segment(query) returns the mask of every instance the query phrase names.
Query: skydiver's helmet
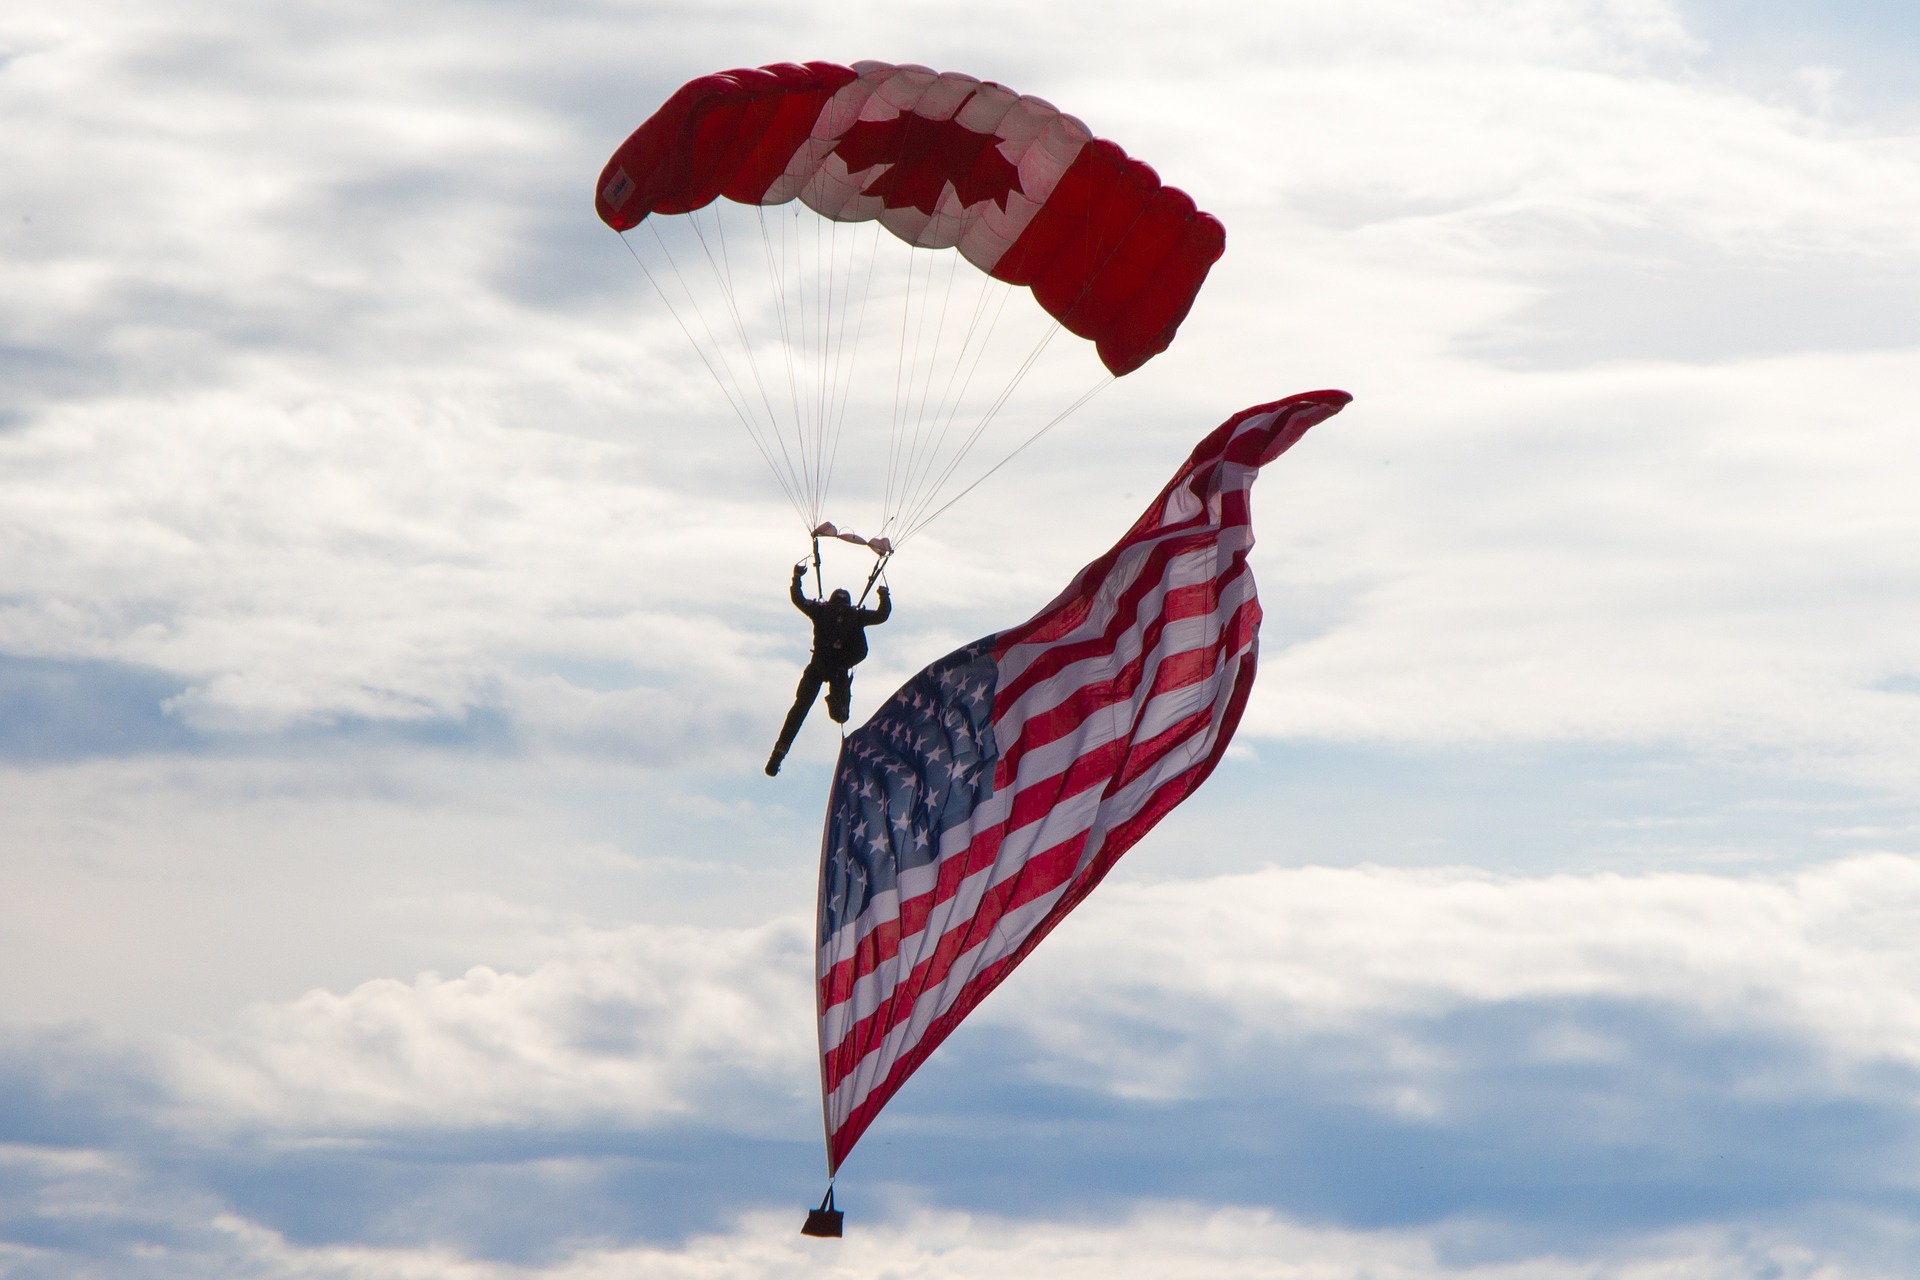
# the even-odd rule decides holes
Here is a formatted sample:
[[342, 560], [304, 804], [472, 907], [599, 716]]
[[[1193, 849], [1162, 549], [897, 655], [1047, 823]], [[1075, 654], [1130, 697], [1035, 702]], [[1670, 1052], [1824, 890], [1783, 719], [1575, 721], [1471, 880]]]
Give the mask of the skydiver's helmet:
[[835, 590], [830, 594], [829, 601], [837, 605], [850, 606], [852, 602], [850, 592], [843, 587]]

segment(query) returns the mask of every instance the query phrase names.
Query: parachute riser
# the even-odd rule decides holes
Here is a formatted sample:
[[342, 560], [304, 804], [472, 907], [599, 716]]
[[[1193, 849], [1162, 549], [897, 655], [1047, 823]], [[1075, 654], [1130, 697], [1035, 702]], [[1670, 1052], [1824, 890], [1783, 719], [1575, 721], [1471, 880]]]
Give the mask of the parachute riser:
[[879, 556], [855, 607], [864, 607], [866, 601], [875, 584], [881, 576], [885, 566], [892, 553], [888, 552]]

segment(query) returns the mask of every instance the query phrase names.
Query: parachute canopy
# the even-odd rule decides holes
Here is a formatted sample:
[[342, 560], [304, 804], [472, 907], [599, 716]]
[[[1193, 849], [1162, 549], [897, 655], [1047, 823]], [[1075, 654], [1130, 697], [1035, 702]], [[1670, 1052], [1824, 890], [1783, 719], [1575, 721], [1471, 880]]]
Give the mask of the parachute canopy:
[[917, 66], [865, 61], [847, 67], [821, 61], [735, 70], [702, 77], [683, 86], [618, 149], [603, 171], [597, 190], [596, 212], [616, 232], [633, 228], [650, 215], [689, 213], [722, 198], [744, 204], [778, 205], [797, 200], [826, 218], [850, 223], [877, 219], [890, 232], [918, 248], [955, 248], [974, 266], [1001, 281], [1030, 288], [1039, 304], [1068, 330], [1095, 343], [1100, 359], [1115, 376], [1130, 372], [1167, 347], [1224, 245], [1224, 228], [1183, 192], [1162, 184], [1153, 170], [1050, 104], [991, 82]]

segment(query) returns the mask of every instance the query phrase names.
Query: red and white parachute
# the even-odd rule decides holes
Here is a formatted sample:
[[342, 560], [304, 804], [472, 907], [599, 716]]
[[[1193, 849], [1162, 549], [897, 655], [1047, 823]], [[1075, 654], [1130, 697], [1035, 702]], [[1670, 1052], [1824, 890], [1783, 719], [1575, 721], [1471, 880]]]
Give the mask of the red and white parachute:
[[[1116, 376], [1132, 371], [1168, 346], [1225, 242], [1222, 225], [1143, 164], [1045, 101], [969, 76], [909, 65], [805, 63], [728, 71], [686, 83], [614, 153], [598, 181], [596, 211], [627, 240], [810, 529], [818, 527], [836, 469], [861, 471], [860, 484], [881, 499], [875, 536], [896, 546], [951, 502], [963, 460], [997, 419], [1014, 419], [1014, 438], [1031, 440]], [[1059, 328], [1088, 340], [1104, 372], [1081, 352], [1067, 352], [1068, 371], [1039, 390], [1041, 402], [1068, 408], [1051, 416], [1015, 401]], [[843, 430], [850, 416], [875, 447], [841, 453]], [[1008, 292], [1025, 289], [1032, 301], [1008, 306]], [[882, 240], [902, 251], [887, 259]]]

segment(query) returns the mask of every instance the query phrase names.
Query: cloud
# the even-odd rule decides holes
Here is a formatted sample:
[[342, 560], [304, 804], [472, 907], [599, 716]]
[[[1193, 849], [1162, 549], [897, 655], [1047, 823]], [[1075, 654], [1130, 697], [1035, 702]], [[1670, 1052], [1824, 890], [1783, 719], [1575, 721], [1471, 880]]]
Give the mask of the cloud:
[[[1903, 150], [1675, 69], [1698, 51], [1677, 10], [1655, 3], [1402, 4], [1220, 6], [1162, 39], [1084, 52], [1086, 14], [1063, 9], [1034, 33], [1049, 55], [1010, 54], [969, 21], [930, 29], [923, 12], [867, 4], [809, 23], [810, 39], [916, 40], [1069, 103], [1227, 212], [1235, 243], [1177, 349], [1101, 402], [1103, 459], [1036, 452], [1043, 483], [970, 498], [970, 528], [1005, 528], [1007, 541], [931, 537], [901, 569], [902, 606], [942, 611], [941, 639], [985, 633], [1039, 601], [1134, 513], [1102, 484], [1150, 489], [1195, 436], [1234, 406], [1277, 393], [1272, 352], [1286, 352], [1289, 380], [1350, 384], [1360, 405], [1287, 469], [1329, 499], [1277, 532], [1325, 633], [1284, 663], [1293, 712], [1255, 712], [1253, 731], [1392, 738], [1813, 735], [1830, 751], [1910, 757], [1896, 711], [1867, 699], [1840, 718], [1824, 712], [1843, 673], [1794, 666], [1884, 664], [1854, 621], [1915, 568], [1890, 556], [1871, 596], [1831, 580], [1778, 592], [1765, 625], [1699, 583], [1773, 587], [1754, 567], [1806, 549], [1860, 491], [1904, 492], [1905, 459], [1856, 470], [1911, 372], [1905, 356], [1840, 365], [1808, 351], [1900, 343], [1912, 317], [1884, 282], [1913, 267], [1920, 179]], [[762, 745], [724, 700], [778, 698], [768, 650], [797, 644], [760, 564], [785, 520], [687, 350], [643, 325], [645, 286], [572, 196], [612, 143], [686, 66], [786, 52], [799, 16], [765, 5], [743, 27], [570, 9], [531, 26], [504, 10], [482, 29], [433, 7], [368, 25], [285, 9], [214, 28], [191, 3], [154, 25], [106, 2], [16, 26], [7, 83], [36, 124], [8, 141], [37, 220], [17, 226], [5, 328], [25, 361], [4, 480], [0, 645], [12, 653], [148, 665], [185, 682], [170, 711], [202, 731], [255, 733], [359, 720], [438, 721], [498, 710], [527, 720], [525, 740], [648, 754], [607, 727], [620, 719], [687, 725], [655, 758], [725, 760]], [[1765, 501], [1801, 465], [1798, 454], [1754, 458], [1732, 481], [1714, 460], [1725, 439], [1790, 442], [1815, 404], [1837, 483], [1783, 523]], [[540, 685], [528, 662], [605, 663], [638, 655], [663, 676], [647, 696]], [[118, 235], [95, 176], [138, 172], [139, 234]], [[1754, 646], [1754, 631], [1807, 622], [1816, 589], [1836, 625], [1786, 647]], [[1577, 550], [1593, 590], [1563, 604], [1541, 582], [1570, 578], [1550, 549]], [[1829, 543], [1826, 564], [1894, 545], [1885, 527]], [[1763, 561], [1743, 540], [1693, 537], [1703, 521], [1777, 544]], [[1675, 577], [1707, 618], [1679, 618], [1658, 586]], [[889, 639], [925, 660], [909, 611]], [[1654, 367], [1592, 368], [1626, 354]]]
[[[1000, 1248], [1118, 1257], [1155, 1232], [1201, 1265], [1293, 1265], [1302, 1250], [1335, 1276], [1391, 1264], [1411, 1275], [1634, 1274], [1632, 1268], [1797, 1266], [1844, 1244], [1866, 1273], [1903, 1235], [1920, 1068], [1920, 1015], [1910, 991], [1920, 862], [1879, 855], [1786, 876], [1733, 878], [1691, 875], [1498, 877], [1469, 871], [1277, 870], [1192, 883], [1106, 885], [903, 1090], [847, 1166], [864, 1248], [934, 1249], [924, 1267], [1015, 1265]], [[817, 1179], [807, 938], [798, 921], [752, 929], [652, 928], [568, 932], [544, 964], [362, 985], [254, 1007], [216, 1029], [149, 1039], [141, 1050], [23, 1045], [7, 1133], [33, 1152], [22, 1187], [90, 1180], [95, 1201], [149, 1222], [61, 1243], [88, 1256], [169, 1231], [225, 1268], [282, 1266], [568, 1275], [567, 1266], [751, 1268], [794, 1224], [753, 1216]], [[59, 1127], [20, 1128], [51, 1093], [55, 1059], [66, 1084]], [[44, 1192], [28, 1189], [15, 1218], [37, 1224]], [[135, 1210], [155, 1179], [172, 1207]], [[1216, 1230], [1238, 1243], [1208, 1258]]]
[[812, 952], [800, 928], [783, 923], [747, 931], [637, 928], [586, 935], [560, 959], [522, 976], [479, 966], [454, 979], [424, 973], [411, 984], [381, 979], [340, 995], [317, 990], [290, 1004], [256, 1006], [218, 1039], [180, 1042], [171, 1075], [194, 1122], [327, 1132], [419, 1127], [470, 1129], [611, 1123], [630, 1126], [690, 1119], [746, 1134], [792, 1123], [812, 1085], [807, 983]]
[[[1028, 963], [1028, 977], [986, 1015], [1015, 1024], [1044, 1047], [1051, 1075], [1147, 1096], [1183, 1096], [1223, 1060], [1264, 1051], [1297, 1035], [1343, 1032], [1407, 1017], [1434, 1019], [1468, 1007], [1622, 1001], [1668, 1011], [1703, 1029], [1760, 1028], [1807, 1045], [1839, 1082], [1868, 1078], [1879, 1063], [1920, 1069], [1920, 951], [1910, 945], [1920, 918], [1920, 861], [1888, 854], [1847, 859], [1780, 878], [1658, 874], [1507, 877], [1460, 871], [1304, 868], [1189, 881], [1108, 885]], [[1610, 1053], [1600, 1040], [1581, 1047], [1569, 1040], [1566, 1053]], [[1549, 1057], [1558, 1052], [1549, 1032], [1538, 1046]]]
[[[1414, 1079], [1446, 1062], [1448, 1022], [1473, 1009], [1513, 1008], [1536, 1027], [1501, 1049], [1535, 1061], [1624, 1061], [1629, 1049], [1560, 1021], [1555, 1009], [1638, 1009], [1704, 1036], [1766, 1035], [1804, 1050], [1808, 1089], [1880, 1092], [1891, 1068], [1920, 1071], [1920, 1002], [1911, 996], [1919, 963], [1920, 861], [1888, 854], [1857, 857], [1780, 877], [1677, 874], [1505, 877], [1467, 871], [1305, 868], [1172, 882], [1108, 884], [975, 1019], [1020, 1034], [1049, 1080], [1124, 1098], [1174, 1100], [1217, 1096], [1223, 1082], [1266, 1054], [1321, 1037], [1352, 1037], [1356, 1053], [1406, 1035], [1433, 1039], [1432, 1053], [1376, 1064]], [[554, 941], [554, 958], [521, 974], [480, 966], [460, 977], [375, 982], [251, 1008], [216, 1036], [176, 1041], [170, 1078], [195, 1117], [269, 1129], [368, 1130], [580, 1124], [601, 1116], [640, 1126], [696, 1116], [745, 1133], [788, 1121], [812, 1088], [808, 936], [798, 920], [745, 930], [645, 926], [579, 932]]]
[[[1704, 1159], [1739, 1150], [1752, 1185], [1714, 1190], [1729, 1209], [1869, 1193], [1910, 1141], [1920, 1062], [1920, 1006], [1912, 998], [1920, 862], [1882, 854], [1778, 878], [1691, 875], [1500, 877], [1465, 872], [1311, 868], [1161, 884], [1110, 884], [1042, 949], [902, 1095], [861, 1155], [867, 1173], [990, 1204], [1016, 1186], [1035, 1208], [1122, 1196], [1216, 1196], [1330, 1213], [1346, 1221], [1417, 1221], [1470, 1213], [1594, 1226], [1595, 1209], [1654, 1228], [1698, 1219]], [[578, 935], [557, 958], [523, 976], [481, 968], [455, 980], [382, 981], [250, 1010], [216, 1037], [174, 1041], [167, 1078], [192, 1129], [309, 1133], [658, 1131], [665, 1126], [769, 1138], [807, 1127], [812, 1085], [805, 937], [797, 921], [751, 931], [641, 928]], [[1375, 1183], [1281, 1154], [1348, 1141], [1416, 1152], [1434, 1172]], [[1534, 1168], [1545, 1186], [1566, 1179], [1555, 1152], [1611, 1162], [1600, 1201], [1534, 1204], [1492, 1169]], [[1686, 1189], [1671, 1201], [1633, 1203], [1636, 1178]], [[1037, 1124], [1074, 1137], [1011, 1159]], [[925, 1168], [926, 1145], [946, 1152], [951, 1178]]]
[[[1172, 1204], [1148, 1206], [1116, 1223], [1029, 1222], [920, 1210], [880, 1225], [855, 1218], [847, 1239], [832, 1243], [799, 1238], [793, 1215], [754, 1214], [727, 1231], [700, 1236], [676, 1247], [586, 1247], [549, 1262], [515, 1263], [473, 1258], [454, 1248], [302, 1244], [235, 1214], [211, 1214], [169, 1241], [172, 1247], [88, 1250], [14, 1249], [15, 1274], [36, 1278], [83, 1259], [109, 1263], [130, 1280], [243, 1274], [269, 1280], [601, 1280], [636, 1275], [675, 1280], [733, 1280], [743, 1277], [913, 1275], [938, 1280], [1037, 1274], [1066, 1277], [1158, 1277], [1173, 1273], [1210, 1280], [1579, 1280], [1602, 1275], [1623, 1280], [1652, 1280], [1677, 1274], [1719, 1280], [1765, 1275], [1783, 1280], [1818, 1280], [1839, 1260], [1867, 1280], [1901, 1275], [1895, 1249], [1908, 1242], [1878, 1223], [1849, 1223], [1870, 1233], [1817, 1252], [1769, 1227], [1683, 1232], [1622, 1244], [1597, 1255], [1475, 1258], [1470, 1224], [1437, 1232], [1354, 1232], [1293, 1221], [1265, 1212]], [[54, 1163], [38, 1152], [11, 1152], [17, 1163]], [[90, 1175], [96, 1192], [110, 1175], [88, 1169], [69, 1186]], [[108, 1201], [93, 1210], [124, 1213], [130, 1205]]]

